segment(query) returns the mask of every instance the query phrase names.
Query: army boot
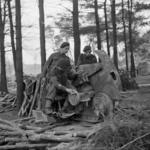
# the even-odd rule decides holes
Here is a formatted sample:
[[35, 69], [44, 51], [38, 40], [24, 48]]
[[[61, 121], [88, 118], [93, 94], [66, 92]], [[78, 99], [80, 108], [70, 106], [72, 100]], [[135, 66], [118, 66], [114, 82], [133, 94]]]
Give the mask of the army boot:
[[48, 114], [46, 115], [52, 114], [53, 110], [52, 112], [52, 108], [51, 104], [52, 106], [52, 101], [49, 99], [47, 99], [45, 105], [45, 111], [44, 109], [45, 114]]

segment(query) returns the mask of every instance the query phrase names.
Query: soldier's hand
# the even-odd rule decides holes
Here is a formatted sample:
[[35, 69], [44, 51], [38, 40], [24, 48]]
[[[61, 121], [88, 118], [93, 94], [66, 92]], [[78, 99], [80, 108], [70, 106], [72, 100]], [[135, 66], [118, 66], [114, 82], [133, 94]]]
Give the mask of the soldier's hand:
[[84, 74], [83, 74], [82, 78], [84, 82], [88, 82], [89, 81], [88, 76], [86, 73]]
[[67, 89], [66, 91], [71, 94], [77, 94], [78, 92], [74, 89]]
[[79, 70], [75, 73], [80, 74], [81, 74], [85, 71], [82, 70]]

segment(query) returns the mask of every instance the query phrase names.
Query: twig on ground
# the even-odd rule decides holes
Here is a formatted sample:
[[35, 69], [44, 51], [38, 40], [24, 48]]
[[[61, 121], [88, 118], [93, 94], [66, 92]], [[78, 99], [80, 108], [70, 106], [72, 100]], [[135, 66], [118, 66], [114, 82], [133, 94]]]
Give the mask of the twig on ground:
[[143, 138], [149, 135], [150, 135], [150, 132], [149, 132], [145, 134], [139, 137], [138, 137], [131, 141], [121, 147], [115, 150], [122, 150], [131, 144], [132, 144], [138, 140]]

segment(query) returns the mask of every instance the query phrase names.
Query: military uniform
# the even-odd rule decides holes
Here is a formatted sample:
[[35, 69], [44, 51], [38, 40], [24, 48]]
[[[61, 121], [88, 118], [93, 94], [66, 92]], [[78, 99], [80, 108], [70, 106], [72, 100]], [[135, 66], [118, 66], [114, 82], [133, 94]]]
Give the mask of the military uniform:
[[51, 77], [51, 73], [53, 69], [54, 67], [55, 69], [56, 64], [63, 59], [66, 60], [70, 61], [69, 58], [70, 57], [68, 57], [64, 54], [59, 53], [61, 52], [58, 52], [54, 53], [49, 57], [44, 66], [43, 71], [43, 76], [47, 78], [49, 78], [50, 75]]
[[87, 55], [85, 54], [80, 54], [79, 58], [78, 59], [77, 65], [89, 64], [96, 63], [97, 63], [97, 61], [96, 57], [92, 54]]
[[43, 76], [45, 76], [47, 81], [46, 90], [45, 88], [46, 93], [44, 94], [45, 98], [44, 97], [45, 101], [44, 107], [50, 109], [50, 107], [55, 100], [55, 99], [57, 95], [60, 95], [66, 98], [67, 94], [66, 90], [69, 85], [68, 83], [68, 79], [72, 79], [71, 80], [75, 79], [77, 75], [72, 69], [72, 67], [70, 63], [69, 56], [68, 58], [65, 54], [57, 53], [53, 53], [49, 58], [44, 67], [43, 74]]

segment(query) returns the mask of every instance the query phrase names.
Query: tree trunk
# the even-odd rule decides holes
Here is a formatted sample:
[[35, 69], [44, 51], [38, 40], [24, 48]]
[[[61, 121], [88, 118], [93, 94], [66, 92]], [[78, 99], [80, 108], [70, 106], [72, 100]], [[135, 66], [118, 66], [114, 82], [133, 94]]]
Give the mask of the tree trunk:
[[123, 17], [125, 17], [124, 14], [124, 4], [123, 0], [122, 1], [122, 15], [123, 29], [123, 33], [124, 41], [125, 49], [125, 53], [126, 67], [127, 72], [129, 70], [128, 65], [128, 56], [127, 43], [126, 30], [125, 18]]
[[94, 0], [95, 11], [95, 15], [96, 27], [97, 43], [97, 46], [100, 51], [101, 49], [101, 41], [100, 28], [99, 18], [98, 9], [98, 4], [97, 0]]
[[46, 57], [45, 42], [45, 29], [44, 14], [44, 1], [43, 0], [39, 0], [39, 19], [40, 33], [40, 42], [41, 56], [41, 72], [43, 69], [43, 67], [46, 61]]
[[20, 0], [15, 0], [16, 10], [16, 73], [17, 77], [16, 75], [17, 83], [17, 105], [18, 111], [22, 103], [24, 95], [23, 97], [23, 70], [22, 55], [22, 40], [21, 25], [21, 5]]
[[4, 11], [3, 9], [4, 14], [2, 16], [2, 9], [1, 4], [2, 4], [1, 0], [0, 1], [0, 51], [1, 55], [0, 56], [1, 56], [0, 61], [1, 61], [0, 65], [1, 64], [0, 81], [0, 91], [7, 92], [8, 92], [7, 85], [6, 71], [5, 56], [5, 46], [4, 48], [5, 34], [4, 32], [5, 26], [6, 10], [6, 4], [4, 1], [4, 9], [3, 7]]
[[73, 0], [73, 29], [74, 43], [74, 51], [75, 65], [77, 62], [78, 58], [80, 54], [80, 36], [79, 25], [79, 21], [78, 6], [78, 0]]
[[110, 52], [109, 39], [108, 25], [107, 16], [107, 11], [106, 4], [107, 0], [105, 0], [104, 4], [104, 8], [105, 22], [105, 26], [106, 34], [107, 48], [108, 55], [110, 56]]
[[132, 36], [132, 0], [129, 1], [129, 0], [128, 1], [128, 8], [129, 22], [129, 31], [128, 29], [129, 33], [129, 47], [131, 55], [130, 54], [131, 64], [131, 77], [135, 77], [136, 76], [135, 67], [134, 56], [133, 51]]
[[118, 71], [118, 58], [117, 43], [117, 37], [116, 22], [116, 15], [115, 4], [115, 0], [110, 1], [112, 2], [111, 5], [111, 11], [112, 19], [113, 33], [113, 45], [114, 53], [113, 60], [114, 58], [114, 63]]
[[7, 1], [8, 5], [8, 12], [10, 24], [10, 30], [11, 42], [13, 57], [13, 59], [15, 72], [16, 75], [16, 52], [14, 38], [14, 27], [12, 18], [12, 14], [10, 0]]

